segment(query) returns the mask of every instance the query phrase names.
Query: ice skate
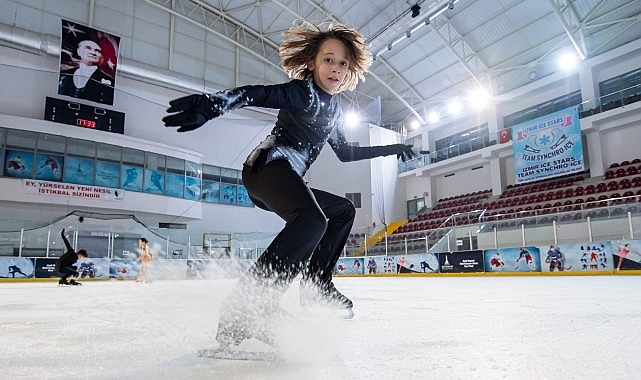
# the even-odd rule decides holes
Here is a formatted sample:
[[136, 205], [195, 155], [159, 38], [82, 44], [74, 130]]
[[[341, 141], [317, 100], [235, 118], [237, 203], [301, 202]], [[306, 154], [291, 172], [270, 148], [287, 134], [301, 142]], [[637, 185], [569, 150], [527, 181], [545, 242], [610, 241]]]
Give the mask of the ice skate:
[[293, 316], [282, 308], [273, 300], [255, 303], [245, 304], [233, 303], [223, 306], [219, 322], [215, 340], [219, 343], [221, 347], [228, 347], [234, 345], [238, 345], [244, 341], [253, 338], [262, 342], [272, 347], [277, 348], [275, 340], [275, 332], [279, 324], [280, 324]]
[[69, 285], [74, 286], [82, 286], [83, 284], [72, 279], [69, 283]]
[[60, 279], [58, 283], [58, 286], [70, 286], [70, 284], [65, 280]]
[[322, 281], [314, 282], [303, 277], [300, 284], [300, 304], [304, 307], [316, 304], [324, 304], [340, 310], [344, 309], [346, 312], [345, 319], [351, 319], [354, 317], [353, 306], [353, 302], [339, 291], [337, 290], [332, 281], [326, 282]]
[[[279, 306], [268, 303], [261, 304], [249, 304], [245, 305], [233, 304], [224, 306], [221, 314], [215, 339], [218, 344], [218, 348], [201, 350], [197, 353], [202, 357], [233, 360], [275, 361], [279, 359], [278, 348], [275, 337], [275, 332], [279, 324], [291, 315]], [[249, 351], [236, 348], [242, 343], [253, 338], [271, 347], [268, 351]]]

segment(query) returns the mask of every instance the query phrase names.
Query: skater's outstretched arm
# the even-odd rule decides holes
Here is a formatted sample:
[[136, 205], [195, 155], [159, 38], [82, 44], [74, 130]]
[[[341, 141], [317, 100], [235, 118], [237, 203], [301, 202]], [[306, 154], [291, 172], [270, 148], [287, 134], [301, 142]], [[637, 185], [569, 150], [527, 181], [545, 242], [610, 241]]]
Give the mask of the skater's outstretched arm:
[[61, 233], [61, 236], [65, 245], [67, 249], [67, 251], [73, 251], [73, 248], [68, 240], [65, 235], [65, 229], [63, 229]]
[[395, 155], [404, 162], [417, 157], [416, 153], [412, 149], [412, 145], [401, 144], [397, 144], [378, 146], [371, 146], [367, 147], [355, 146], [348, 144], [343, 130], [339, 126], [330, 136], [329, 143], [340, 161], [345, 162], [369, 159], [382, 156]]
[[197, 94], [189, 95], [170, 101], [170, 106], [166, 111], [172, 115], [164, 116], [163, 121], [166, 127], [178, 127], [178, 132], [190, 131], [199, 128], [208, 121], [229, 112], [245, 106], [256, 106], [277, 109], [302, 109], [309, 106], [309, 97], [305, 87], [301, 85], [300, 81], [292, 81], [282, 84], [265, 86], [257, 85], [245, 86], [221, 91], [211, 94]]

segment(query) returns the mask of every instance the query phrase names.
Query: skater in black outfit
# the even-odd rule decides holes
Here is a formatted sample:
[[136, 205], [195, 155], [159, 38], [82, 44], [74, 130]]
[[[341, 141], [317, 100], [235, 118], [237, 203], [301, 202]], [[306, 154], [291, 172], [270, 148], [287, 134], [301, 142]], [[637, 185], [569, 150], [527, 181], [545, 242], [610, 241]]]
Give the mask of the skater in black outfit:
[[82, 249], [76, 252], [71, 245], [65, 235], [65, 231], [63, 228], [61, 235], [67, 250], [63, 255], [58, 258], [55, 265], [55, 269], [60, 275], [59, 285], [63, 286], [70, 285], [81, 285], [81, 283], [72, 278], [69, 282], [69, 277], [79, 275], [78, 268], [75, 264], [79, 259], [81, 257], [87, 258], [88, 256], [86, 250]]
[[163, 120], [167, 127], [179, 127], [178, 133], [196, 129], [211, 119], [241, 107], [255, 106], [279, 109], [275, 126], [268, 137], [251, 152], [244, 164], [242, 178], [251, 200], [260, 208], [276, 213], [287, 223], [233, 290], [222, 310], [216, 340], [224, 347], [254, 336], [269, 343], [269, 326], [261, 328], [262, 323], [270, 313], [279, 313], [278, 299], [297, 274], [303, 271], [301, 299], [316, 297], [347, 311], [351, 317], [352, 301], [337, 290], [332, 281], [332, 272], [349, 235], [355, 216], [355, 207], [348, 199], [322, 190], [308, 187], [302, 178], [327, 142], [342, 162], [370, 159], [378, 156], [396, 155], [404, 160], [415, 157], [410, 145], [398, 144], [368, 147], [348, 145], [342, 124], [342, 110], [335, 95], [346, 89], [353, 90], [371, 64], [371, 55], [366, 51], [362, 34], [341, 25], [331, 24], [325, 27], [294, 26], [287, 32], [279, 50], [285, 71], [294, 79], [284, 84], [244, 86], [207, 95], [194, 94], [171, 101], [168, 115]]

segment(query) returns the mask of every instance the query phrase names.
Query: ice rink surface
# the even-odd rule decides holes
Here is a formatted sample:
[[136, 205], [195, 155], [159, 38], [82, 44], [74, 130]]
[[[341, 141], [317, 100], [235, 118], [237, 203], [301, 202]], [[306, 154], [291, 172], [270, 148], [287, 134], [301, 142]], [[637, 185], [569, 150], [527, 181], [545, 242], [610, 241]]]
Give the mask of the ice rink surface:
[[[534, 276], [530, 277], [386, 277], [335, 278], [336, 287], [354, 300], [356, 317], [348, 322], [332, 311], [316, 308], [304, 310], [298, 305], [298, 286], [297, 281], [283, 297], [282, 306], [295, 316], [279, 330], [278, 339], [282, 347], [282, 360], [275, 362], [230, 361], [197, 357], [198, 349], [215, 347], [214, 339], [220, 304], [236, 280], [155, 281], [149, 284], [138, 284], [128, 281], [87, 281], [83, 287], [57, 287], [56, 282], [0, 283], [0, 377], [7, 379], [280, 379], [367, 379], [639, 379], [641, 371], [641, 276]], [[246, 342], [241, 347], [252, 350], [268, 350], [260, 342]]]

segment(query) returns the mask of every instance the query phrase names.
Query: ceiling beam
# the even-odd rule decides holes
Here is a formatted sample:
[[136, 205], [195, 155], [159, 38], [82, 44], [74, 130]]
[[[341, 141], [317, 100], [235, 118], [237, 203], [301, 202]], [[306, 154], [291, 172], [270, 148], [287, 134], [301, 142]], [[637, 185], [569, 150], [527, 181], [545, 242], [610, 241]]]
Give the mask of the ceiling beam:
[[[481, 82], [481, 77], [489, 72], [488, 66], [483, 62], [474, 49], [472, 49], [460, 32], [453, 26], [449, 18], [442, 16], [446, 21], [440, 26], [434, 25], [437, 23], [430, 23], [431, 30], [434, 32], [455, 57], [473, 79], [483, 88], [487, 91], [486, 86]], [[470, 62], [475, 62], [475, 67], [470, 66]], [[441, 31], [446, 30], [446, 35]]]
[[584, 40], [583, 26], [572, 6], [565, 0], [560, 1], [563, 4], [558, 4], [556, 0], [548, 0], [548, 2], [559, 22], [567, 35], [581, 60], [583, 60], [587, 57]]

